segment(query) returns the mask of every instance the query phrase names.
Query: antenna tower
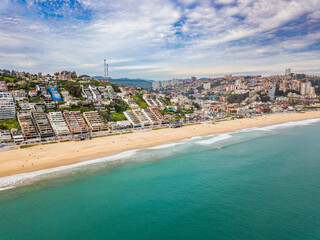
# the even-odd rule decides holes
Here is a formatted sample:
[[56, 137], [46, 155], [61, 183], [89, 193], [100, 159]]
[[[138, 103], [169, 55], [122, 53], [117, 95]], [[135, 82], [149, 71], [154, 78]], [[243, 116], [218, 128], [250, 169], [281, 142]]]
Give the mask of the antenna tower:
[[107, 81], [109, 81], [109, 77], [108, 64], [107, 65]]
[[104, 81], [107, 81], [107, 68], [106, 59], [104, 59]]

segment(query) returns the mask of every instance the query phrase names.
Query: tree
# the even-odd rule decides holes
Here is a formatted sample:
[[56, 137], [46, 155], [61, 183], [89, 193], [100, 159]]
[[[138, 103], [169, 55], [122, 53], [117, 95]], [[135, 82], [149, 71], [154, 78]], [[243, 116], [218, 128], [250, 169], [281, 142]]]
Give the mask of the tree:
[[82, 91], [81, 86], [77, 83], [69, 81], [69, 82], [66, 83], [65, 87], [69, 92], [71, 95], [77, 98], [81, 98], [82, 96]]
[[201, 109], [201, 107], [197, 102], [193, 102], [193, 106], [197, 109]]
[[74, 71], [72, 72], [71, 73], [71, 78], [74, 78], [72, 79], [77, 78], [77, 75], [75, 71]]

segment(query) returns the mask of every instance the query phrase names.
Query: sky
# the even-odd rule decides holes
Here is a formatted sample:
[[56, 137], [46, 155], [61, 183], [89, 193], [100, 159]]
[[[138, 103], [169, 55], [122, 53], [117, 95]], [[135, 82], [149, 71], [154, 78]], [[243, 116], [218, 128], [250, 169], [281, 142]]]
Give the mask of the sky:
[[111, 78], [119, 78], [123, 77], [162, 80], [175, 78], [206, 77], [214, 77], [230, 74], [238, 75], [255, 74], [269, 75], [274, 74], [283, 74], [286, 68], [291, 68], [295, 72], [320, 75], [320, 0], [158, 0], [46, 0], [0, 0], [0, 69], [6, 69], [31, 72], [53, 73], [64, 70], [76, 71], [78, 74], [103, 75], [103, 60], [107, 59]]

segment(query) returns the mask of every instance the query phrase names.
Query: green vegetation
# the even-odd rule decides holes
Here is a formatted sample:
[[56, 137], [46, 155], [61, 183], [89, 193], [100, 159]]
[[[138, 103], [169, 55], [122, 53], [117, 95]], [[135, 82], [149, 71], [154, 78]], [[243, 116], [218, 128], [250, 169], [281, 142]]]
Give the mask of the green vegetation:
[[71, 96], [72, 95], [74, 97], [78, 98], [82, 98], [82, 90], [80, 84], [74, 82], [68, 81], [65, 85], [66, 90], [68, 90]]
[[123, 112], [129, 109], [128, 105], [123, 101], [122, 100], [118, 100], [118, 102], [111, 102], [110, 104], [105, 106], [108, 112], [110, 113], [111, 111], [122, 112]]
[[3, 77], [3, 81], [5, 81], [7, 83], [11, 82], [12, 83], [18, 80], [14, 79], [16, 78], [8, 77]]
[[80, 104], [76, 105], [71, 105], [70, 108], [71, 111], [77, 111], [84, 112], [95, 111], [95, 107], [91, 104], [87, 106], [83, 106]]
[[246, 94], [233, 94], [227, 95], [228, 104], [229, 103], [240, 103], [248, 97], [249, 97], [249, 93], [244, 93]]
[[49, 142], [45, 143], [40, 144], [42, 145], [46, 145], [58, 143], [59, 142]]
[[41, 97], [39, 96], [35, 97], [29, 99], [31, 103], [32, 102], [37, 103], [37, 102], [41, 102]]
[[110, 114], [113, 120], [115, 121], [119, 121], [126, 120], [126, 118], [124, 114], [120, 112], [111, 112]]
[[162, 101], [167, 105], [172, 105], [170, 100], [171, 99], [167, 97], [165, 98], [161, 98]]
[[18, 121], [14, 119], [11, 119], [7, 120], [1, 120], [0, 123], [0, 129], [3, 130], [9, 130], [13, 128], [21, 129], [20, 128], [20, 126]]
[[20, 146], [21, 149], [28, 148], [35, 146], [37, 145], [35, 144], [31, 145], [24, 145]]
[[193, 106], [197, 109], [199, 109], [197, 110], [201, 109], [201, 107], [197, 102], [193, 102]]
[[159, 127], [157, 128], [152, 128], [152, 130], [158, 130], [168, 128], [170, 127]]
[[142, 95], [137, 95], [133, 97], [135, 101], [138, 105], [140, 108], [147, 108], [148, 106], [148, 105], [142, 97]]
[[104, 120], [105, 123], [109, 123], [107, 122], [111, 120], [110, 118], [110, 115], [105, 111], [99, 111], [100, 114]]

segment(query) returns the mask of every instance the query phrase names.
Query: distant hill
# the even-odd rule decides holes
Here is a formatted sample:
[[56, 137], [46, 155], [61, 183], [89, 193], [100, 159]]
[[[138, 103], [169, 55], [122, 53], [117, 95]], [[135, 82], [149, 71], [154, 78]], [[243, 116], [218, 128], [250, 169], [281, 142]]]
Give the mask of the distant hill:
[[[113, 79], [109, 77], [109, 81], [116, 84], [121, 85], [129, 86], [134, 87], [138, 87], [147, 89], [151, 89], [152, 87], [152, 83], [154, 80], [135, 79], [123, 78], [117, 79]], [[104, 80], [104, 77], [102, 76], [93, 76], [94, 79], [100, 80]]]

